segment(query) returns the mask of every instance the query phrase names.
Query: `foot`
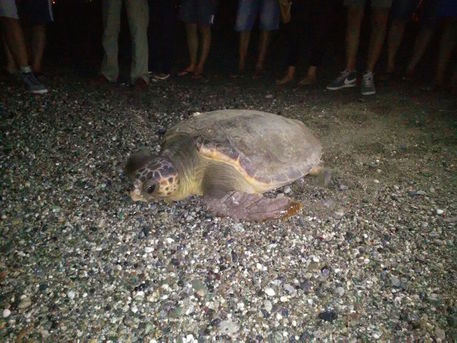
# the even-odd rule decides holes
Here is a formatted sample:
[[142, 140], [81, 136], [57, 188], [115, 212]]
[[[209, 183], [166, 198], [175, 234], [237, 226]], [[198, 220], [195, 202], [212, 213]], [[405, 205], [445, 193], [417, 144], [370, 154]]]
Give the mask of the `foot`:
[[195, 67], [187, 67], [187, 68], [183, 70], [177, 74], [180, 78], [181, 77], [187, 76], [194, 73], [195, 71]]
[[344, 88], [346, 88], [355, 87], [357, 82], [356, 72], [354, 71], [344, 70], [341, 74], [326, 87], [327, 90], [338, 90]]
[[250, 194], [236, 191], [225, 194], [222, 198], [206, 198], [208, 209], [215, 214], [221, 216], [228, 216], [237, 219], [252, 221], [263, 221], [273, 219], [284, 219], [294, 215], [302, 208], [301, 204], [286, 197], [276, 198], [267, 198], [260, 194]]
[[116, 83], [114, 82], [116, 81], [111, 81], [106, 78], [103, 74], [99, 74], [92, 82], [93, 84], [97, 86], [102, 86], [112, 84]]
[[361, 94], [364, 95], [372, 95], [376, 94], [376, 91], [374, 81], [374, 74], [371, 72], [366, 72], [363, 76], [361, 86]]
[[148, 86], [148, 84], [144, 79], [140, 77], [141, 78], [136, 79], [134, 83], [134, 86], [135, 90], [139, 91], [143, 91], [147, 90]]
[[30, 68], [21, 72], [21, 76], [28, 90], [33, 94], [44, 94], [48, 92], [48, 89], [39, 81], [31, 70]]
[[410, 70], [408, 69], [405, 74], [402, 78], [402, 80], [406, 81], [410, 82], [408, 81], [413, 81], [415, 78], [415, 72], [414, 70]]
[[258, 79], [262, 77], [264, 73], [264, 71], [263, 67], [257, 66], [256, 65], [255, 71], [253, 77], [253, 79]]
[[293, 81], [294, 80], [294, 76], [287, 74], [284, 77], [278, 80], [276, 80], [276, 85], [284, 85], [289, 83]]
[[314, 84], [318, 81], [317, 80], [316, 76], [307, 75], [304, 79], [302, 79], [299, 83], [300, 86], [309, 86]]

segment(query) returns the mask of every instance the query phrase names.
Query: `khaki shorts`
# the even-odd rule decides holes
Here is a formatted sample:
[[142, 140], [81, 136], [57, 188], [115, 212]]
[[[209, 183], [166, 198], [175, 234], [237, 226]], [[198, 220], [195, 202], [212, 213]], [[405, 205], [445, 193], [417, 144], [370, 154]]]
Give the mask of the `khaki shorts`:
[[16, 4], [15, 0], [0, 0], [0, 17], [4, 17], [18, 19], [18, 16]]
[[[371, 0], [370, 3], [371, 3], [371, 7], [376, 8], [390, 8], [392, 5], [392, 0]], [[366, 4], [367, 0], [344, 0], [344, 5], [347, 6], [364, 7]]]

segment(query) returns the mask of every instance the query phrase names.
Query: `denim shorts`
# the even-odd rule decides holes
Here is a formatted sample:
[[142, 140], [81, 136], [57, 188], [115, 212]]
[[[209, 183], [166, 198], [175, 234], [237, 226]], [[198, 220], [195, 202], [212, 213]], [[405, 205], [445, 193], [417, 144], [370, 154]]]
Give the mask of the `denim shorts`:
[[257, 15], [259, 15], [259, 29], [269, 31], [278, 29], [280, 17], [279, 5], [277, 0], [239, 0], [238, 10], [235, 27], [235, 31], [251, 31], [255, 22]]
[[179, 12], [179, 17], [183, 22], [188, 23], [193, 23], [203, 25], [212, 25], [213, 23], [216, 10], [216, 0], [183, 0]]
[[[376, 8], [390, 8], [392, 5], [392, 0], [371, 0], [370, 3], [371, 3], [371, 7]], [[344, 5], [347, 6], [352, 6], [361, 7], [366, 5], [367, 0], [344, 0]]]
[[0, 0], [0, 17], [6, 17], [8, 18], [19, 19], [17, 11], [16, 2], [15, 0]]

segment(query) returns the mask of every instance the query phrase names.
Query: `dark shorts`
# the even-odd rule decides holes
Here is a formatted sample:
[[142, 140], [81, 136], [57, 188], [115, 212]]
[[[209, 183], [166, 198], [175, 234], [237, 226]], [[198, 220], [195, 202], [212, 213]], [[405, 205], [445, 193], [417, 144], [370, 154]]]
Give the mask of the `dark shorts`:
[[440, 17], [457, 17], [457, 1], [455, 0], [441, 0], [437, 12], [437, 16]]
[[[391, 15], [393, 20], [407, 20], [411, 19], [413, 14], [420, 2], [420, 0], [394, 0], [393, 2]], [[424, 0], [422, 5], [420, 20], [421, 26], [433, 26], [436, 24], [439, 1], [435, 0]]]
[[19, 17], [27, 23], [34, 25], [44, 25], [53, 22], [53, 16], [51, 4], [50, 0], [21, 0], [18, 5]]
[[179, 17], [183, 22], [188, 23], [193, 23], [203, 25], [213, 25], [216, 9], [216, 4], [217, 4], [215, 0], [183, 0], [179, 12]]
[[345, 6], [349, 6], [364, 7], [368, 1], [370, 3], [371, 7], [376, 8], [390, 8], [392, 5], [392, 0], [373, 0], [369, 1], [365, 0], [344, 0], [344, 4]]

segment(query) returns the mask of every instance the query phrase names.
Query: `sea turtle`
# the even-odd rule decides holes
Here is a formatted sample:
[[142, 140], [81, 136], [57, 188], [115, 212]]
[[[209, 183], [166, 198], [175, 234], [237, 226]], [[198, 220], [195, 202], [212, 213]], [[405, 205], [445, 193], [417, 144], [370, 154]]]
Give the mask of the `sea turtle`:
[[262, 193], [290, 183], [320, 168], [320, 164], [322, 149], [321, 145], [308, 128], [300, 121], [269, 113], [251, 110], [220, 110], [200, 114], [182, 122], [167, 131], [161, 153], [157, 156], [143, 150], [130, 156], [126, 165], [126, 172], [132, 180], [134, 187], [130, 194], [133, 201], [151, 201], [155, 199], [180, 200], [192, 195], [202, 195], [210, 211], [217, 215], [259, 221], [292, 215], [300, 209], [300, 204], [286, 197], [267, 198]]

